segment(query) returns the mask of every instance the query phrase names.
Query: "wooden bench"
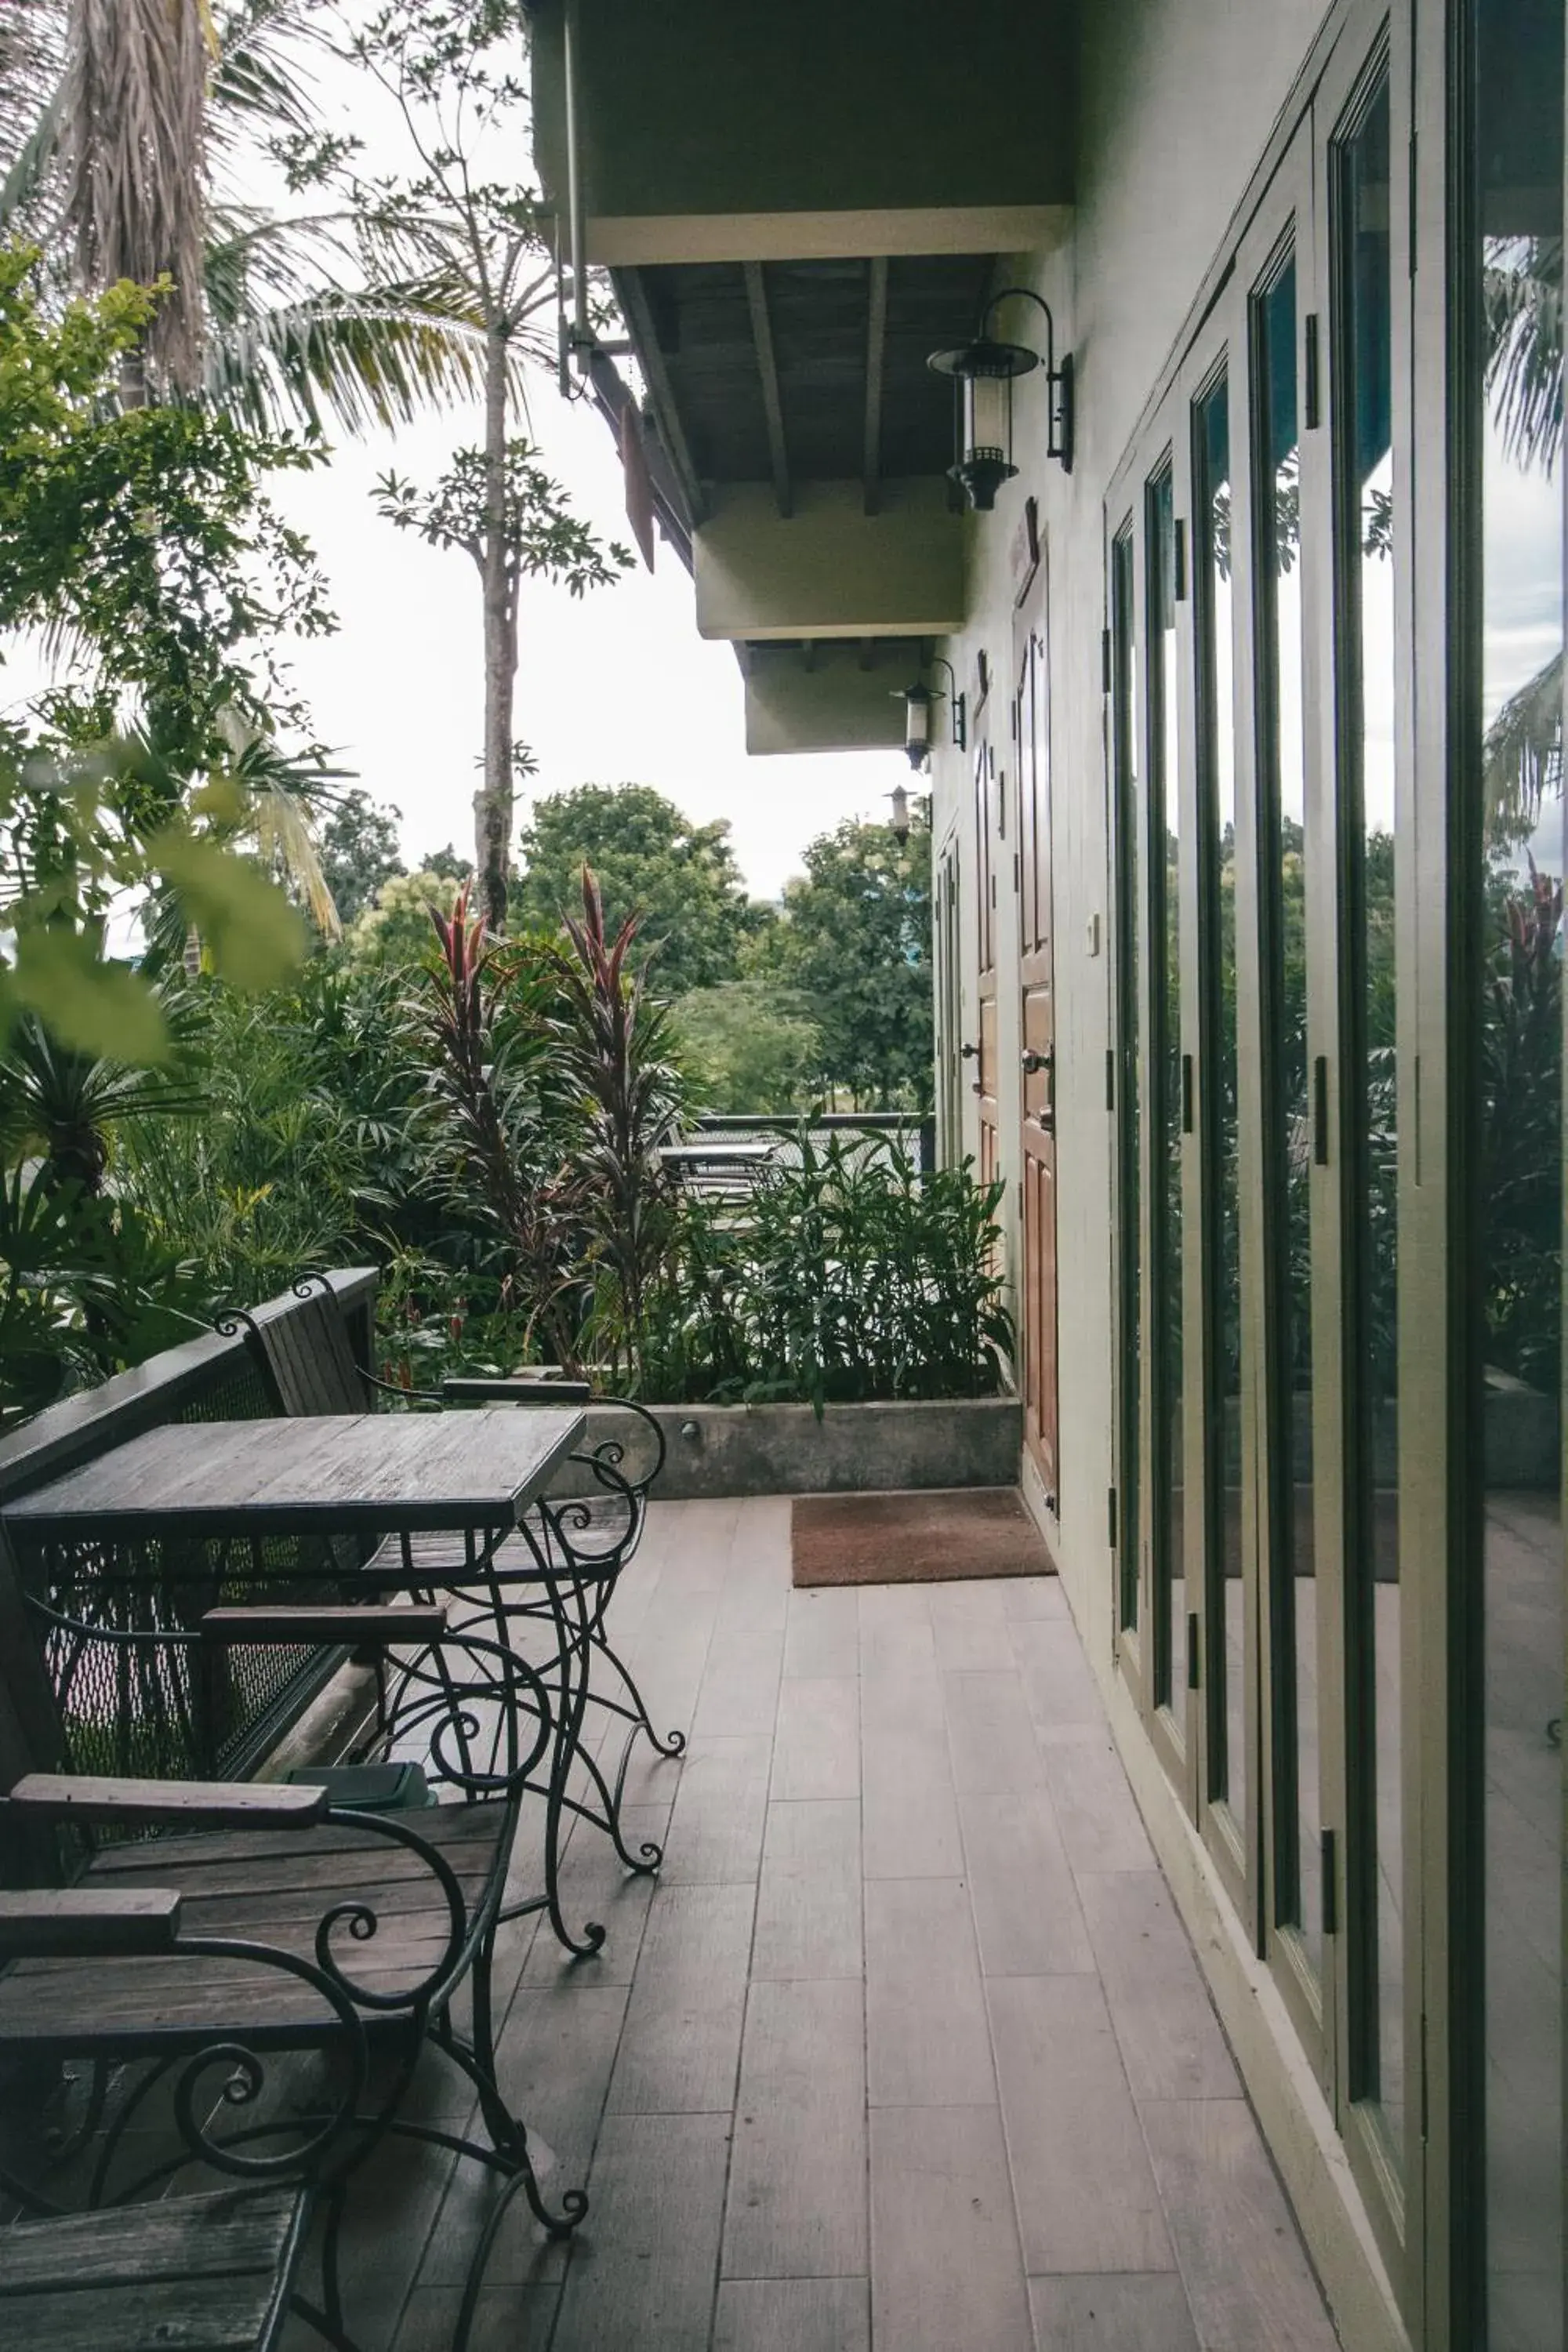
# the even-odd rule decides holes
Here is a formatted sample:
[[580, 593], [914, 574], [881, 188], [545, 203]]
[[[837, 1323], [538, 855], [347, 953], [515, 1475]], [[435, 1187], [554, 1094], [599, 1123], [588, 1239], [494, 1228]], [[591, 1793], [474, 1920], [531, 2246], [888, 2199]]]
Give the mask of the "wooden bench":
[[[280, 1606], [163, 1639], [375, 1644], [391, 1659], [393, 1734], [403, 1717], [422, 1724], [433, 1776], [456, 1800], [408, 1818], [338, 1810], [321, 1785], [130, 1780], [30, 1769], [7, 1779], [0, 1817], [25, 1878], [49, 1841], [72, 1848], [76, 1864], [64, 1889], [15, 1884], [0, 1893], [0, 2063], [74, 2058], [93, 2069], [92, 2123], [111, 2067], [132, 2063], [172, 2082], [174, 2148], [127, 2182], [121, 2167], [139, 2094], [123, 2098], [91, 2165], [90, 2204], [143, 2195], [193, 2160], [243, 2178], [255, 2155], [285, 2188], [327, 2194], [331, 2226], [323, 2257], [327, 2308], [334, 2308], [338, 2191], [384, 2135], [404, 2129], [402, 2106], [419, 2053], [431, 2044], [461, 2070], [478, 2100], [486, 2138], [410, 2120], [413, 2136], [476, 2159], [502, 2178], [501, 2209], [518, 2190], [551, 2233], [569, 2234], [587, 2208], [580, 2190], [547, 2208], [536, 2186], [526, 2130], [498, 2088], [489, 1985], [493, 1944], [521, 1804], [552, 1730], [548, 1697], [532, 1669], [470, 1632], [451, 1635], [440, 1607], [397, 1603], [324, 1611]], [[34, 1642], [5, 1645], [0, 1754], [26, 1760], [20, 1725], [45, 1719], [53, 1696]], [[279, 2102], [273, 2063], [311, 2053], [328, 2069], [303, 2111]], [[27, 1612], [7, 1540], [0, 1533], [0, 1623], [22, 1623]], [[460, 2033], [451, 2013], [459, 1988], [471, 1993], [471, 2023]], [[26, 2204], [37, 2200], [29, 2181], [0, 2175], [0, 2185]], [[453, 1739], [429, 1733], [443, 1719], [458, 1727]]]
[[313, 2320], [316, 2311], [294, 2292], [310, 2202], [300, 2189], [230, 2189], [128, 2208], [22, 2221], [0, 2231], [0, 2339], [24, 2352], [271, 2352], [290, 2305]]

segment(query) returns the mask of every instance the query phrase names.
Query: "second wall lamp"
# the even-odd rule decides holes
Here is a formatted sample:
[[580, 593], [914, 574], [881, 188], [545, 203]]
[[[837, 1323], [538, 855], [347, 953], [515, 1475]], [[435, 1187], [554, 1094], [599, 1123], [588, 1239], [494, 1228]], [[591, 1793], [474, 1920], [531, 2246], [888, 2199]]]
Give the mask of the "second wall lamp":
[[[905, 707], [905, 751], [911, 769], [919, 772], [929, 765], [933, 704], [947, 698], [942, 689], [931, 689], [919, 677], [911, 686], [899, 691]], [[936, 656], [930, 666], [945, 668], [952, 682], [952, 742], [961, 751], [966, 749], [966, 700], [959, 689], [952, 664], [943, 657]]]

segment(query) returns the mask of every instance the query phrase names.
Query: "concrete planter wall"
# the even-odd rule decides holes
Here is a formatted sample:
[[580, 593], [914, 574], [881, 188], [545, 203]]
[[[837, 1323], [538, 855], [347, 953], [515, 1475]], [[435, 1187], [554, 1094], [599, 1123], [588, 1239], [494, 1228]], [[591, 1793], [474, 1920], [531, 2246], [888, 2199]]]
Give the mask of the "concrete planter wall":
[[[710, 1498], [742, 1495], [1011, 1486], [1018, 1479], [1022, 1430], [1019, 1401], [1008, 1398], [828, 1405], [820, 1423], [807, 1404], [655, 1407], [668, 1441], [668, 1457], [656, 1491], [659, 1499]], [[595, 1405], [589, 1412], [590, 1443], [624, 1435], [631, 1464], [648, 1442], [632, 1417]]]

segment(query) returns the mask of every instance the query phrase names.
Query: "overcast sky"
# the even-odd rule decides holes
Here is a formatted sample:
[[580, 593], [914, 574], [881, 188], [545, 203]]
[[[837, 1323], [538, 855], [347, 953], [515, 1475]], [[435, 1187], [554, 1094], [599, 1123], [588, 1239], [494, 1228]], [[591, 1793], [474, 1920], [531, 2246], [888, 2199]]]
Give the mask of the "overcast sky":
[[[887, 813], [884, 796], [909, 771], [900, 752], [748, 759], [744, 748], [742, 677], [731, 647], [698, 637], [689, 576], [661, 541], [653, 576], [641, 566], [579, 602], [540, 583], [524, 591], [514, 733], [535, 749], [540, 773], [530, 793], [556, 792], [584, 782], [652, 783], [695, 820], [730, 819], [740, 866], [753, 894], [774, 898], [810, 839], [846, 816]], [[339, 446], [330, 468], [278, 483], [279, 504], [310, 534], [323, 562], [342, 626], [338, 636], [299, 647], [293, 661], [321, 731], [374, 796], [400, 807], [405, 851], [411, 860], [451, 839], [469, 845], [482, 714], [479, 575], [465, 553], [435, 551], [374, 514], [371, 486], [390, 464], [422, 484], [435, 480], [453, 446], [477, 437], [477, 419], [440, 416], [397, 435]], [[552, 383], [542, 383], [532, 402], [532, 433], [577, 505], [604, 532], [628, 543], [617, 453], [606, 425], [586, 404], [563, 402]]]

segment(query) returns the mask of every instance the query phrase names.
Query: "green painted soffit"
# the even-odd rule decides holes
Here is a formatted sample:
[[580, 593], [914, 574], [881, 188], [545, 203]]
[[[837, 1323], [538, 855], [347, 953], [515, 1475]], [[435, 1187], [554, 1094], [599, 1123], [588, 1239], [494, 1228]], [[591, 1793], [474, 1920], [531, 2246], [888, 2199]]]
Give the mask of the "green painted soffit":
[[[1071, 201], [1071, 0], [579, 0], [584, 209], [590, 215], [623, 217], [1041, 205]], [[535, 163], [548, 197], [565, 207], [563, 56], [563, 0], [536, 0], [534, 46]]]

